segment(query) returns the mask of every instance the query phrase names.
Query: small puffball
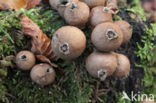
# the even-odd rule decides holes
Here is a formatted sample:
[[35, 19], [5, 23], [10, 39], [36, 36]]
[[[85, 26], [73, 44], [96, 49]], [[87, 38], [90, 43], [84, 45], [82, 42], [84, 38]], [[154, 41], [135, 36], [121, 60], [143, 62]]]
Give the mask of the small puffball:
[[43, 86], [48, 85], [54, 82], [56, 74], [55, 71], [49, 64], [41, 63], [42, 64], [38, 64], [33, 67], [30, 73], [30, 76], [33, 81], [38, 84]]

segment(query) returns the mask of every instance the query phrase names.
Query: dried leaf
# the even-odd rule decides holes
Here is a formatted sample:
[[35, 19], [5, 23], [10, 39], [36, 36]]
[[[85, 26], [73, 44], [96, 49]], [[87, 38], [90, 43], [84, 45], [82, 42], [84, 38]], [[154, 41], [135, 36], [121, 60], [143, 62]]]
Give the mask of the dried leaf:
[[31, 37], [32, 39], [32, 46], [31, 51], [37, 55], [43, 55], [47, 57], [51, 60], [53, 61], [58, 59], [58, 57], [55, 57], [57, 56], [53, 53], [51, 44], [51, 42], [52, 44], [51, 39], [48, 38], [47, 35], [42, 32], [37, 24], [36, 24], [30, 19], [26, 16], [24, 16], [21, 21], [22, 26], [23, 30], [22, 30], [24, 34]]
[[61, 68], [57, 67], [59, 66], [53, 63], [46, 57], [42, 55], [36, 55], [36, 58], [40, 61], [46, 63], [47, 63], [53, 67], [55, 68], [53, 69], [55, 69], [57, 73], [59, 73], [63, 75], [64, 73], [64, 72]]
[[39, 61], [44, 62], [49, 64], [53, 67], [57, 68], [58, 66], [50, 61], [48, 58], [42, 55], [36, 55], [36, 57]]
[[18, 10], [22, 8], [27, 9], [33, 8], [34, 7], [40, 3], [42, 1], [40, 0], [0, 0], [0, 10], [8, 10], [9, 9], [14, 10]]

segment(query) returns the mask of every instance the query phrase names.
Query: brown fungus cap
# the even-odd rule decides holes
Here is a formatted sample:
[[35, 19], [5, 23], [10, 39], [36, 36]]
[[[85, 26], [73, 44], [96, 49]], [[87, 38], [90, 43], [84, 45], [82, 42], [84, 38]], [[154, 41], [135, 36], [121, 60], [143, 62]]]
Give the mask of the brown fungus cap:
[[108, 76], [111, 76], [115, 71], [117, 67], [117, 59], [115, 54], [113, 53], [106, 53], [94, 52], [92, 53], [87, 57], [86, 62], [86, 68], [89, 74], [94, 77], [97, 78], [99, 78], [101, 80], [106, 80], [104, 79]]
[[111, 51], [115, 50], [119, 48], [123, 40], [123, 34], [119, 26], [113, 23], [109, 22], [105, 23], [102, 23], [96, 26], [93, 31], [91, 35], [91, 40], [96, 49], [100, 51]]
[[31, 79], [36, 83], [43, 86], [46, 85], [53, 83], [55, 79], [56, 74], [55, 71], [49, 64], [41, 63], [42, 64], [38, 64], [33, 67], [30, 74]]
[[86, 47], [86, 38], [84, 33], [79, 29], [73, 26], [66, 26], [62, 27], [55, 32], [55, 34], [52, 39], [53, 44], [52, 45], [54, 53], [59, 57], [63, 59], [74, 59], [80, 56], [83, 52]]
[[123, 40], [122, 44], [129, 42], [129, 40], [130, 40], [132, 36], [132, 30], [133, 32], [132, 27], [127, 21], [121, 20], [118, 21], [115, 21], [115, 25], [116, 23], [120, 28], [122, 30], [123, 36]]
[[64, 18], [67, 23], [71, 25], [80, 27], [83, 26], [88, 22], [90, 14], [90, 9], [89, 8], [85, 3], [81, 2], [73, 2], [72, 4], [65, 9], [64, 14]]
[[76, 1], [74, 0], [49, 0], [49, 2], [52, 8], [56, 10], [57, 10], [59, 6], [65, 6], [69, 5], [72, 1]]
[[65, 9], [69, 6], [74, 2], [78, 2], [80, 0], [62, 0], [62, 2], [58, 5], [57, 10], [61, 17], [64, 17], [64, 13]]
[[118, 4], [117, 0], [107, 0], [106, 5], [106, 9], [107, 9], [111, 10], [113, 14], [117, 14], [119, 10], [118, 11], [118, 6], [117, 2]]
[[79, 0], [83, 2], [84, 2], [91, 8], [98, 6], [105, 6], [105, 4], [106, 0]]
[[117, 55], [117, 59], [118, 65], [116, 70], [114, 74], [115, 77], [119, 79], [123, 79], [129, 76], [130, 70], [130, 61], [129, 60], [125, 55], [121, 54], [115, 53]]
[[108, 22], [112, 22], [112, 15], [109, 11], [105, 11], [104, 8], [104, 6], [98, 6], [93, 8], [92, 9], [90, 15], [90, 22], [93, 27], [94, 27], [99, 24], [101, 23]]
[[36, 60], [34, 54], [32, 52], [28, 51], [21, 51], [16, 55], [15, 62], [18, 68], [24, 70], [28, 70], [32, 69], [32, 68], [35, 64]]

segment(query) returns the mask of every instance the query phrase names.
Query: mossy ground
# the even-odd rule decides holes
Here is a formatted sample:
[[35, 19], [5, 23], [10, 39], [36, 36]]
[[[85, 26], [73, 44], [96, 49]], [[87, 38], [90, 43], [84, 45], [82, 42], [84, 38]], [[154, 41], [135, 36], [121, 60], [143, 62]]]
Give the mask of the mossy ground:
[[93, 78], [89, 75], [85, 69], [84, 64], [85, 58], [94, 50], [89, 40], [91, 32], [91, 30], [87, 27], [83, 30], [86, 34], [88, 40], [87, 44], [87, 48], [82, 56], [77, 59], [73, 61], [66, 61], [60, 60], [56, 62], [59, 66], [65, 73], [63, 74], [58, 72], [56, 80], [53, 84], [45, 87], [42, 87], [32, 82], [29, 76], [29, 72], [22, 71], [15, 68], [11, 68], [12, 64], [10, 61], [5, 59], [7, 56], [14, 55], [21, 50], [30, 50], [31, 45], [30, 38], [23, 35], [21, 31], [21, 26], [19, 22], [23, 14], [30, 17], [33, 21], [37, 23], [43, 31], [45, 33], [51, 38], [54, 32], [59, 28], [65, 25], [67, 25], [64, 21], [58, 14], [56, 11], [50, 9], [50, 7], [47, 3], [43, 3], [39, 6], [27, 11], [26, 10], [14, 11], [0, 11], [0, 103], [96, 103], [131, 103], [130, 101], [122, 100], [122, 91], [125, 91], [130, 96], [131, 91], [145, 93], [150, 94], [154, 94], [156, 99], [156, 74], [155, 59], [156, 53], [154, 48], [155, 48], [156, 39], [154, 35], [156, 32], [154, 28], [156, 28], [156, 24], [150, 24], [146, 18], [145, 14], [140, 6], [140, 0], [134, 0], [128, 1], [120, 0], [120, 11], [118, 15], [114, 17], [115, 20], [122, 19], [128, 21], [133, 27], [133, 36], [130, 42], [120, 48], [117, 52], [123, 53], [129, 57], [131, 61], [131, 71], [130, 75], [127, 79], [123, 80], [117, 80], [114, 78], [108, 78], [105, 82], [101, 82], [98, 80]]

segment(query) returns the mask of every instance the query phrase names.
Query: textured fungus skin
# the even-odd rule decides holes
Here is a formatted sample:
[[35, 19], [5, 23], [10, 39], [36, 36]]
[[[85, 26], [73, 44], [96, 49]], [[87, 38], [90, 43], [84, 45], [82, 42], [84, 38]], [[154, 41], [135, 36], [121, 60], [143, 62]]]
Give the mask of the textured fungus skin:
[[81, 2], [75, 2], [77, 3], [73, 3], [65, 9], [64, 14], [64, 18], [67, 23], [71, 25], [79, 27], [83, 26], [88, 22], [90, 14], [90, 9], [89, 8], [85, 3]]
[[47, 85], [54, 82], [56, 74], [54, 69], [48, 64], [42, 63], [43, 64], [38, 64], [33, 67], [30, 74], [31, 79], [36, 83], [43, 86], [46, 85]]
[[98, 6], [105, 6], [106, 0], [79, 0], [83, 2], [84, 2], [91, 8]]
[[124, 44], [130, 41], [130, 40], [132, 36], [132, 30], [133, 32], [131, 25], [127, 22], [123, 20], [118, 20], [120, 21], [115, 21], [115, 25], [116, 23], [120, 28], [122, 30], [123, 36], [123, 40], [122, 44]]
[[78, 0], [49, 0], [49, 3], [53, 9], [58, 10], [58, 9], [60, 6], [64, 6], [69, 3], [74, 2], [80, 1]]
[[107, 0], [106, 5], [107, 8], [111, 10], [113, 14], [117, 14], [119, 10], [118, 11], [118, 7], [117, 0]]
[[34, 54], [32, 52], [26, 51], [23, 51], [19, 52], [16, 56], [15, 61], [18, 68], [24, 70], [28, 70], [32, 69], [32, 68], [35, 64], [36, 60]]
[[94, 27], [99, 24], [101, 23], [108, 22], [112, 22], [112, 14], [108, 12], [104, 11], [104, 6], [98, 6], [93, 8], [92, 9], [90, 15], [90, 22], [92, 26], [93, 27]]
[[115, 53], [106, 53], [94, 52], [92, 53], [87, 57], [86, 62], [86, 68], [89, 74], [94, 77], [96, 78], [103, 79], [103, 78], [102, 74], [100, 78], [99, 76], [99, 74], [102, 70], [104, 73], [103, 75], [110, 76], [114, 73], [117, 67], [117, 60], [116, 55], [113, 54]]
[[[64, 1], [67, 1], [66, 3], [62, 3], [57, 6], [57, 10], [60, 15], [60, 16], [64, 18], [64, 12], [67, 7], [70, 6], [74, 2], [75, 3], [78, 2], [79, 0], [64, 0]], [[62, 0], [63, 1], [63, 0]]]
[[100, 51], [112, 51], [118, 49], [120, 47], [123, 40], [123, 34], [121, 30], [118, 25], [115, 24], [110, 22], [106, 22], [108, 23], [103, 23], [96, 26], [93, 31], [91, 35], [91, 40], [96, 49]]
[[55, 34], [52, 39], [53, 45], [52, 45], [54, 53], [59, 57], [63, 59], [74, 59], [78, 57], [82, 54], [86, 47], [86, 38], [84, 33], [79, 29], [75, 27], [71, 26], [65, 26], [63, 27], [62, 27], [55, 32]]
[[118, 65], [116, 70], [114, 74], [114, 76], [120, 79], [123, 79], [129, 76], [130, 70], [130, 62], [128, 58], [124, 55], [123, 54], [119, 54], [115, 53], [117, 56]]

